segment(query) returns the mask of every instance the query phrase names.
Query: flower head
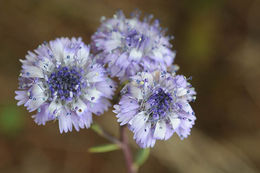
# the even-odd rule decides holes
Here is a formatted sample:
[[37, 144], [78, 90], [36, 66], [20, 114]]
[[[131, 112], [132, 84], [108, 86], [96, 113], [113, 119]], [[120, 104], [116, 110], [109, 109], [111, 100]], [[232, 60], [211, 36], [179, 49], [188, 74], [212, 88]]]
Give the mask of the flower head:
[[93, 58], [89, 51], [90, 51], [89, 47], [82, 42], [80, 37], [79, 39], [74, 38], [70, 39], [66, 38], [59, 38], [48, 43], [46, 42], [32, 52], [28, 52], [25, 60], [21, 60], [22, 64], [22, 68], [19, 80], [19, 89], [16, 93], [16, 98], [19, 102], [18, 105], [24, 104], [30, 112], [37, 110], [37, 113], [33, 116], [35, 123], [45, 125], [46, 122], [57, 119], [59, 122], [59, 128], [61, 133], [71, 131], [73, 126], [77, 131], [81, 128], [88, 128], [92, 122], [92, 112], [98, 115], [107, 110], [110, 105], [108, 100], [112, 97], [115, 87], [115, 86], [112, 80], [108, 78], [105, 70], [101, 65], [92, 60]]
[[175, 57], [175, 52], [171, 50], [172, 46], [169, 41], [173, 38], [169, 36], [165, 36], [165, 31], [160, 27], [158, 19], [151, 23], [152, 15], [145, 17], [143, 21], [139, 20], [139, 13], [135, 13], [132, 18], [126, 18], [121, 10], [114, 15], [114, 18], [106, 19], [102, 18], [102, 23], [98, 30], [92, 37], [92, 43], [94, 51], [99, 54], [97, 59], [104, 64], [108, 64], [108, 68], [112, 77], [119, 77], [121, 81], [128, 79], [131, 75], [136, 75], [137, 72], [146, 71], [151, 72], [158, 69], [162, 70], [166, 70], [167, 66], [171, 65]]
[[134, 138], [139, 145], [144, 148], [149, 147], [153, 147], [157, 139], [158, 140], [167, 140], [176, 132], [178, 136], [182, 139], [188, 136], [196, 118], [189, 102], [195, 99], [195, 91], [185, 77], [181, 75], [172, 74], [165, 72], [156, 71], [152, 73], [143, 72], [131, 77], [131, 81], [122, 89], [122, 97], [118, 105], [114, 106], [115, 110], [113, 111], [117, 114], [119, 125], [128, 125], [130, 130], [134, 132]]

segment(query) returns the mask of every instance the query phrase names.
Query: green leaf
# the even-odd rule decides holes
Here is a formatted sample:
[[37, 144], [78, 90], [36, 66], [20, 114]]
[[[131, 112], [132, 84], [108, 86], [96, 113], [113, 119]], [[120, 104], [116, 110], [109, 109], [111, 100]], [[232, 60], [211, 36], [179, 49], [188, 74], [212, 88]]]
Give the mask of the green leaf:
[[114, 144], [103, 144], [105, 145], [96, 146], [89, 148], [89, 149], [88, 151], [92, 153], [101, 153], [108, 152], [120, 149], [120, 147], [118, 145]]
[[144, 164], [144, 162], [148, 159], [150, 151], [150, 149], [148, 148], [144, 149], [139, 149], [139, 150], [136, 156], [134, 164], [137, 168]]
[[97, 133], [101, 135], [103, 134], [103, 130], [102, 129], [98, 124], [94, 123], [91, 125], [91, 129]]
[[127, 80], [123, 82], [119, 88], [120, 88], [120, 92], [124, 87], [125, 85], [129, 83], [129, 80]]

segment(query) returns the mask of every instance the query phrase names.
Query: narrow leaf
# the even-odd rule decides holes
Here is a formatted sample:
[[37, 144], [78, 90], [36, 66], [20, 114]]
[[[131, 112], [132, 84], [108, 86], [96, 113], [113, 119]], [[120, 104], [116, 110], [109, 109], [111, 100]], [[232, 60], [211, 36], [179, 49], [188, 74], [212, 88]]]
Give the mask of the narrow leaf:
[[101, 153], [108, 152], [120, 149], [120, 147], [118, 145], [114, 144], [106, 144], [102, 145], [96, 146], [89, 148], [89, 149], [88, 151], [92, 153]]
[[150, 149], [148, 148], [144, 149], [140, 149], [137, 154], [135, 159], [135, 163], [134, 164], [136, 168], [137, 166], [137, 168], [141, 166], [143, 163], [144, 165], [144, 163], [148, 158], [149, 157]]
[[95, 123], [91, 125], [91, 129], [100, 135], [104, 134], [103, 133], [103, 130], [102, 129], [98, 124]]

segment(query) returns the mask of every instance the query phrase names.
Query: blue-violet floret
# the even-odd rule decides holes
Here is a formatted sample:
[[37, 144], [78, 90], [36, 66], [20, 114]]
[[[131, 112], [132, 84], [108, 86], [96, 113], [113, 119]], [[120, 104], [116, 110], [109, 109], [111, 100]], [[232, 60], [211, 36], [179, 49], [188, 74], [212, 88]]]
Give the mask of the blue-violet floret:
[[133, 13], [132, 18], [126, 18], [122, 11], [118, 11], [113, 18], [105, 19], [105, 17], [101, 18], [102, 23], [95, 34], [92, 37], [92, 47], [95, 53], [98, 54], [98, 61], [104, 64], [107, 64], [110, 73], [112, 77], [118, 77], [122, 81], [127, 80], [130, 76], [134, 75], [138, 72], [145, 71], [151, 72], [157, 70], [165, 70], [172, 64], [175, 57], [175, 51], [170, 50], [172, 46], [170, 40], [174, 37], [165, 35], [166, 30], [161, 28], [158, 20], [151, 21], [154, 16], [150, 15], [141, 20], [139, 19], [140, 14], [139, 12]]
[[130, 82], [121, 90], [122, 96], [118, 105], [114, 105], [116, 115], [121, 125], [128, 125], [130, 130], [134, 132], [134, 138], [141, 148], [153, 147], [157, 139], [158, 140], [167, 140], [176, 132], [178, 136], [182, 139], [186, 138], [189, 134], [196, 118], [194, 113], [189, 103], [191, 101], [195, 100], [196, 93], [194, 89], [184, 76], [175, 74], [175, 72], [171, 73], [156, 71], [152, 73], [141, 72], [136, 75], [131, 77]]
[[103, 113], [110, 106], [110, 102], [107, 100], [112, 98], [115, 88], [114, 82], [108, 77], [106, 72], [102, 65], [93, 61], [94, 57], [90, 53], [90, 48], [82, 42], [81, 38], [59, 38], [49, 42], [45, 42], [32, 52], [29, 51], [25, 60], [21, 60], [22, 64], [22, 68], [19, 80], [19, 89], [16, 93], [16, 98], [18, 101], [18, 105], [23, 105], [31, 112], [37, 110], [36, 114], [33, 117], [35, 122], [40, 125], [45, 125], [46, 121], [58, 120], [60, 132], [65, 132], [72, 131], [73, 126], [77, 131], [81, 128], [89, 128], [92, 122], [92, 113], [99, 115]]

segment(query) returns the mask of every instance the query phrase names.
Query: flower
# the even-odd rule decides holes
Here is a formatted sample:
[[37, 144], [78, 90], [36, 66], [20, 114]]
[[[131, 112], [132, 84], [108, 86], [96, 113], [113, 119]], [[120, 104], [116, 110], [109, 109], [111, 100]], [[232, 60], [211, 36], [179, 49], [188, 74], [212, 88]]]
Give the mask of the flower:
[[134, 138], [141, 148], [153, 147], [157, 139], [158, 140], [167, 140], [176, 132], [178, 136], [182, 139], [186, 138], [189, 134], [196, 118], [189, 102], [195, 100], [195, 91], [185, 77], [181, 75], [172, 74], [165, 72], [156, 71], [152, 73], [143, 72], [131, 77], [130, 81], [121, 91], [122, 95], [119, 104], [114, 106], [116, 115], [121, 126], [124, 125], [128, 125], [129, 129], [134, 132]]
[[172, 45], [169, 41], [174, 37], [166, 36], [165, 35], [166, 30], [161, 29], [158, 19], [151, 23], [153, 17], [152, 15], [145, 17], [143, 21], [139, 20], [139, 13], [134, 13], [133, 17], [129, 18], [125, 17], [122, 11], [118, 11], [114, 16], [114, 17], [106, 20], [104, 16], [101, 19], [102, 23], [95, 34], [92, 37], [92, 45], [94, 51], [98, 56], [98, 61], [104, 64], [108, 64], [108, 68], [110, 73], [112, 77], [119, 77], [120, 81], [124, 81], [134, 74], [135, 76], [137, 72], [146, 71], [151, 72], [158, 69], [162, 70], [166, 70], [166, 68], [172, 64], [175, 57], [175, 52], [171, 50]]
[[109, 99], [111, 99], [115, 89], [114, 82], [108, 78], [105, 69], [94, 61], [92, 55], [90, 55], [90, 48], [82, 42], [82, 38], [59, 38], [48, 43], [45, 42], [32, 52], [29, 51], [25, 60], [20, 60], [22, 63], [22, 68], [19, 80], [19, 90], [15, 92], [16, 96], [15, 99], [19, 101], [18, 105], [23, 105], [31, 112], [37, 110], [37, 113], [33, 117], [35, 122], [39, 125], [45, 125], [46, 122], [57, 119], [59, 123], [59, 128], [61, 133], [71, 131], [73, 126], [78, 132], [80, 128], [89, 128], [92, 122], [92, 113], [99, 115], [103, 113], [110, 105]]

